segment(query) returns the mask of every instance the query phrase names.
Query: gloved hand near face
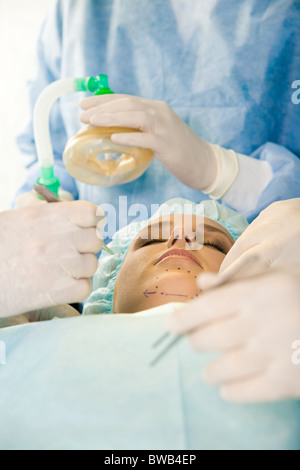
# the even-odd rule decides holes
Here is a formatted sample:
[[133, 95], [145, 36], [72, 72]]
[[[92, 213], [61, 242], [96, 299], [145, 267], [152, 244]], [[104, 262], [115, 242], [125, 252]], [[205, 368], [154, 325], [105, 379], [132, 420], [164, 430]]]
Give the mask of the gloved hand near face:
[[[264, 210], [244, 232], [232, 247], [222, 264], [218, 275], [206, 273], [199, 277], [198, 284], [204, 292], [200, 299], [171, 316], [169, 327], [172, 331], [189, 334], [190, 341], [195, 348], [201, 350], [215, 350], [224, 352], [222, 358], [207, 369], [206, 378], [208, 382], [220, 386], [222, 395], [229, 400], [239, 402], [270, 401], [296, 397], [300, 399], [300, 372], [291, 361], [292, 351], [292, 344], [300, 339], [300, 296], [299, 292], [300, 276], [299, 266], [300, 226], [300, 198], [274, 203]], [[225, 286], [219, 286], [223, 278], [235, 272], [238, 266], [242, 266], [246, 260], [253, 258], [257, 260], [248, 273], [248, 280], [232, 282]]]
[[[178, 334], [187, 334], [191, 346], [198, 351], [218, 351], [222, 353], [221, 357], [206, 368], [204, 380], [209, 384], [219, 387], [223, 398], [236, 403], [268, 402], [294, 398], [300, 399], [300, 366], [293, 362], [294, 346], [300, 339], [300, 267], [289, 266], [283, 269], [273, 269], [259, 276], [246, 280], [229, 284], [202, 294], [200, 298], [172, 314], [168, 320], [168, 330]], [[200, 276], [200, 288], [202, 287]]]
[[260, 259], [260, 263], [263, 264], [265, 269], [276, 266], [284, 265], [287, 263], [300, 263], [300, 198], [276, 202], [267, 207], [248, 227], [234, 245], [226, 257], [220, 269], [220, 273], [228, 272], [235, 267], [235, 263], [241, 263], [244, 258], [254, 256]]
[[59, 305], [81, 302], [88, 296], [91, 290], [91, 279], [97, 268], [97, 258], [95, 254], [99, 252], [103, 244], [100, 234], [96, 230], [97, 224], [103, 224], [105, 218], [103, 213], [96, 215], [97, 207], [89, 202], [62, 202], [58, 204], [51, 204], [43, 203], [12, 211], [0, 213], [0, 284], [1, 288], [0, 299], [0, 317], [7, 317], [38, 309]]

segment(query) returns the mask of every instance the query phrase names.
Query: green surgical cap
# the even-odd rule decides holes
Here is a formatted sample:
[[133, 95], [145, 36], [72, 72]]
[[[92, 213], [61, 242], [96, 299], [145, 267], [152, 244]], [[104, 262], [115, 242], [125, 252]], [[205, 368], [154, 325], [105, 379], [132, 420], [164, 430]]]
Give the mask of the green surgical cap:
[[138, 234], [150, 221], [169, 214], [190, 214], [205, 217], [215, 221], [224, 227], [232, 237], [235, 242], [248, 226], [248, 223], [244, 216], [220, 203], [213, 200], [205, 200], [197, 204], [185, 199], [179, 198], [175, 198], [163, 203], [150, 219], [132, 223], [117, 232], [108, 246], [114, 252], [114, 256], [104, 251], [103, 250], [99, 260], [99, 266], [93, 280], [93, 289], [92, 293], [85, 303], [83, 315], [96, 314], [106, 314], [113, 313], [113, 300], [115, 283], [119, 272], [128, 250], [132, 242]]

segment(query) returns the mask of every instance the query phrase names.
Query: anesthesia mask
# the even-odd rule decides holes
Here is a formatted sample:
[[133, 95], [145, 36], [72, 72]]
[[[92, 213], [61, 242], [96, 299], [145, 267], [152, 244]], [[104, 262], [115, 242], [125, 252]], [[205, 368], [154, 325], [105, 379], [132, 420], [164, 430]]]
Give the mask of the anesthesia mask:
[[[63, 160], [68, 171], [75, 179], [91, 185], [110, 186], [127, 183], [136, 179], [144, 173], [152, 161], [154, 154], [151, 150], [116, 144], [110, 140], [111, 135], [118, 133], [140, 132], [139, 130], [120, 127], [106, 127], [98, 128], [88, 125], [81, 129], [79, 133], [68, 141], [63, 156]], [[93, 92], [97, 95], [114, 93], [109, 89], [107, 76], [103, 74], [96, 77], [65, 79], [54, 82], [45, 89], [38, 99], [34, 112], [34, 129], [36, 145], [41, 171], [41, 176], [37, 183], [45, 186], [57, 195], [60, 184], [54, 173], [54, 159], [52, 149], [49, 126], [49, 116], [52, 105], [59, 97], [67, 93], [87, 91]]]

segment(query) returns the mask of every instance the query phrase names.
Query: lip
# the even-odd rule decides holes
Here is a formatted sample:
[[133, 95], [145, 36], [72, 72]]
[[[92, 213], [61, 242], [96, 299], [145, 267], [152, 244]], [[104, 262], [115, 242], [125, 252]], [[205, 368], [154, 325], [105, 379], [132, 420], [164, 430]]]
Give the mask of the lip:
[[158, 258], [157, 262], [155, 263], [156, 265], [158, 264], [169, 257], [174, 257], [187, 258], [195, 263], [202, 268], [202, 266], [197, 258], [190, 252], [186, 250], [174, 249], [168, 251]]

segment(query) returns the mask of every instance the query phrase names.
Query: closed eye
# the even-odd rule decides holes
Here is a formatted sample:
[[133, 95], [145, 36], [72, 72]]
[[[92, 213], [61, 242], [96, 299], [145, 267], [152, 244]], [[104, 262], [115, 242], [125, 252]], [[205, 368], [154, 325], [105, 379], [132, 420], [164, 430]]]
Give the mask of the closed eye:
[[149, 239], [147, 240], [142, 240], [142, 242], [140, 246], [141, 247], [150, 246], [148, 245], [162, 243], [167, 241], [167, 239]]
[[213, 240], [215, 241], [205, 241], [204, 245], [212, 248], [221, 252], [226, 255], [228, 252], [228, 250], [226, 246], [221, 241], [217, 241]]

